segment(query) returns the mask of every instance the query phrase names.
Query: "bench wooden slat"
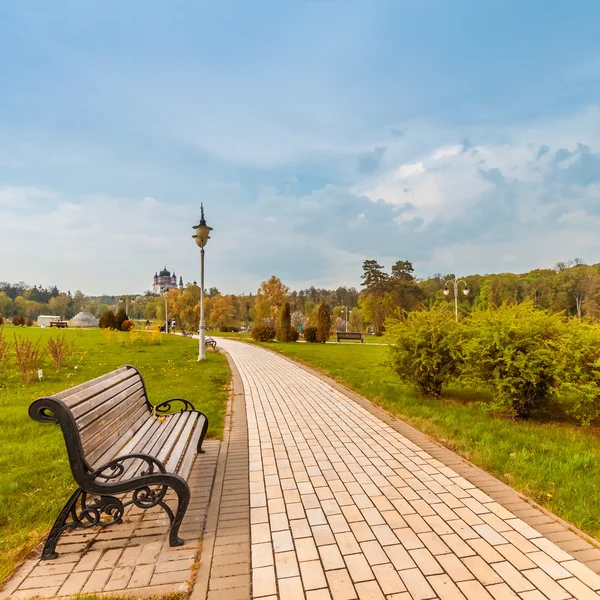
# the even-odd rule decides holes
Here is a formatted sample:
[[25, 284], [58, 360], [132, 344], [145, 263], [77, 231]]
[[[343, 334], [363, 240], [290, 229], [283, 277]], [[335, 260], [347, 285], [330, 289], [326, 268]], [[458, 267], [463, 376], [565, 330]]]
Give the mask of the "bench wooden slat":
[[[160, 431], [165, 425], [165, 423], [153, 418], [157, 426], [152, 427], [139, 444], [135, 446], [131, 454], [152, 454], [147, 450], [153, 447], [156, 437], [160, 435]], [[131, 461], [123, 474], [123, 478], [131, 478], [139, 471], [141, 467], [145, 465], [142, 461]], [[173, 420], [177, 424], [183, 421], [181, 425], [183, 427], [187, 421], [189, 416], [189, 412], [180, 412], [166, 417], [167, 421]], [[168, 440], [169, 445], [175, 442]]]
[[110, 413], [115, 408], [125, 408], [135, 401], [141, 399], [140, 405], [145, 403], [142, 383], [139, 380], [117, 394], [106, 394], [104, 401], [91, 410], [84, 413], [77, 421], [78, 428], [83, 435], [88, 435], [95, 430], [101, 429], [106, 424], [107, 418], [110, 419]]
[[99, 393], [128, 378], [137, 375], [136, 371], [132, 369], [122, 368], [117, 371], [95, 379], [55, 395], [53, 397], [63, 400], [69, 408], [73, 408], [74, 406], [98, 393]]
[[175, 473], [178, 465], [181, 459], [181, 457], [189, 441], [192, 430], [197, 420], [197, 413], [190, 413], [190, 418], [186, 424], [186, 426], [181, 432], [176, 442], [172, 447], [168, 460], [165, 466], [168, 472]]
[[139, 376], [137, 377], [129, 377], [123, 381], [81, 402], [76, 405], [71, 407], [71, 411], [76, 420], [78, 421], [86, 414], [104, 402], [108, 400], [113, 396], [118, 394], [134, 385], [144, 387]]
[[116, 370], [105, 374], [62, 391], [53, 395], [54, 398], [64, 400], [68, 396], [86, 389], [126, 372], [131, 371], [131, 369], [125, 366], [123, 366]]
[[102, 432], [99, 432], [97, 436], [88, 440], [89, 447], [86, 451], [86, 458], [91, 465], [98, 466], [111, 460], [118, 454], [120, 449], [127, 443], [144, 424], [149, 417], [148, 412], [145, 406], [137, 407], [133, 406], [130, 408], [131, 414], [124, 415], [124, 422], [118, 424], [109, 437], [102, 439]]
[[179, 466], [177, 469], [177, 474], [187, 480], [193, 464], [194, 459], [197, 453], [197, 447], [206, 419], [204, 415], [200, 415], [196, 422], [196, 427], [191, 437], [187, 448]]

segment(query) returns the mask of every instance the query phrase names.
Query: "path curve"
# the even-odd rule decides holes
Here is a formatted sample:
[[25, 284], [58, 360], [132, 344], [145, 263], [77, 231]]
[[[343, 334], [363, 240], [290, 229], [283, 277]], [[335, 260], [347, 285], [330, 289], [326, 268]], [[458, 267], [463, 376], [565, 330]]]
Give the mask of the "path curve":
[[313, 600], [392, 599], [396, 600], [463, 599], [475, 600], [521, 598], [525, 600], [600, 598], [600, 577], [485, 494], [480, 489], [318, 377], [270, 351], [226, 338], [217, 342], [234, 360], [243, 382], [248, 426], [251, 526], [252, 597]]

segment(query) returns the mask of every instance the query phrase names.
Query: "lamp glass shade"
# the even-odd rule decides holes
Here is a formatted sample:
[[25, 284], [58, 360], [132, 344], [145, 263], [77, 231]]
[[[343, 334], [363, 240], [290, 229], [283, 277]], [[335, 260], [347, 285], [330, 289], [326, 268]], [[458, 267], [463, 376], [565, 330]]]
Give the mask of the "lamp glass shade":
[[463, 291], [463, 293], [465, 296], [469, 294], [470, 292], [470, 290], [469, 289], [465, 287]]
[[445, 296], [449, 295], [450, 291], [448, 288], [444, 288], [443, 292]]
[[210, 239], [209, 233], [214, 229], [204, 224], [200, 224], [194, 228], [197, 234], [193, 236], [198, 246], [202, 248], [207, 244], [208, 239]]

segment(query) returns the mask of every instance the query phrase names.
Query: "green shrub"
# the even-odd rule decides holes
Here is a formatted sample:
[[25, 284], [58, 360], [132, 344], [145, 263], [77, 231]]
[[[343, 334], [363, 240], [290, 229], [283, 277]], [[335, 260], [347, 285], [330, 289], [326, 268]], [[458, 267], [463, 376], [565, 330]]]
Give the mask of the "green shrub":
[[126, 313], [124, 309], [120, 308], [116, 314], [115, 319], [115, 326], [114, 328], [118, 330], [123, 331], [122, 325], [128, 318]]
[[306, 342], [312, 343], [316, 343], [318, 342], [317, 331], [317, 327], [311, 326], [304, 328], [304, 338]]
[[263, 342], [269, 342], [274, 340], [276, 336], [276, 332], [275, 328], [267, 323], [260, 323], [253, 328], [252, 333], [252, 339]]
[[298, 329], [292, 328], [291, 327], [290, 336], [290, 341], [293, 342], [299, 341], [298, 340], [300, 336]]
[[135, 325], [133, 321], [127, 319], [121, 323], [120, 330], [126, 332], [128, 332], [134, 329]]
[[317, 321], [317, 341], [324, 344], [330, 338], [332, 323], [332, 314], [329, 305], [325, 303], [321, 303], [318, 310]]
[[287, 342], [285, 343], [296, 341], [293, 337], [294, 330], [291, 325], [291, 313], [290, 304], [286, 301], [280, 315], [279, 326], [277, 332], [277, 339], [282, 342]]
[[410, 312], [406, 320], [389, 320], [386, 324], [387, 334], [392, 343], [390, 350], [392, 366], [401, 379], [410, 384], [427, 396], [439, 397], [443, 387], [452, 378], [459, 374], [460, 356], [458, 352], [459, 336], [462, 328], [455, 320], [452, 310], [444, 303], [427, 310]]
[[104, 312], [99, 321], [99, 328], [104, 329], [109, 329], [113, 330], [117, 328], [116, 323], [116, 318], [112, 310], [108, 310]]
[[12, 324], [15, 326], [22, 326], [25, 324], [25, 320], [24, 317], [16, 315], [12, 319]]
[[28, 328], [29, 327], [33, 326], [34, 321], [30, 318], [27, 318], [25, 322], [25, 324]]
[[568, 412], [578, 419], [582, 424], [587, 425], [594, 419], [600, 416], [600, 327], [578, 319], [571, 319], [567, 323], [563, 346], [559, 363], [563, 390], [568, 393], [573, 393], [575, 402]]
[[537, 409], [549, 404], [556, 397], [559, 383], [559, 372], [558, 363], [565, 326], [562, 318], [558, 315], [535, 309], [531, 300], [520, 304], [504, 304], [497, 308], [473, 311], [470, 318], [465, 321], [467, 335], [463, 347], [464, 368], [463, 373], [464, 381], [470, 384], [482, 384], [490, 388], [493, 394], [492, 408], [506, 411], [516, 419], [526, 419]]

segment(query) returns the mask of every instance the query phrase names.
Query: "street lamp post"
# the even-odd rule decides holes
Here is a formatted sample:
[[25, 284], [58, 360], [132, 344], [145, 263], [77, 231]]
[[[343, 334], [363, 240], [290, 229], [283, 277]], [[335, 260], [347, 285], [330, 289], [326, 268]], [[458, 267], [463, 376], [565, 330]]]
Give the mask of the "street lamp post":
[[198, 361], [205, 359], [205, 331], [204, 308], [204, 248], [210, 236], [211, 227], [207, 226], [204, 216], [203, 204], [201, 204], [201, 218], [199, 224], [193, 227], [197, 233], [193, 237], [200, 248], [201, 260], [200, 300], [199, 351]]
[[458, 296], [459, 286], [461, 282], [464, 286], [463, 293], [465, 296], [469, 294], [469, 290], [466, 281], [462, 280], [463, 279], [459, 280], [455, 277], [454, 279], [450, 279], [446, 281], [445, 286], [443, 291], [444, 295], [448, 296], [450, 292], [448, 288], [448, 284], [453, 283], [455, 306], [455, 318], [458, 322]]
[[165, 334], [169, 334], [168, 319], [168, 288], [167, 288], [164, 293], [165, 305]]

